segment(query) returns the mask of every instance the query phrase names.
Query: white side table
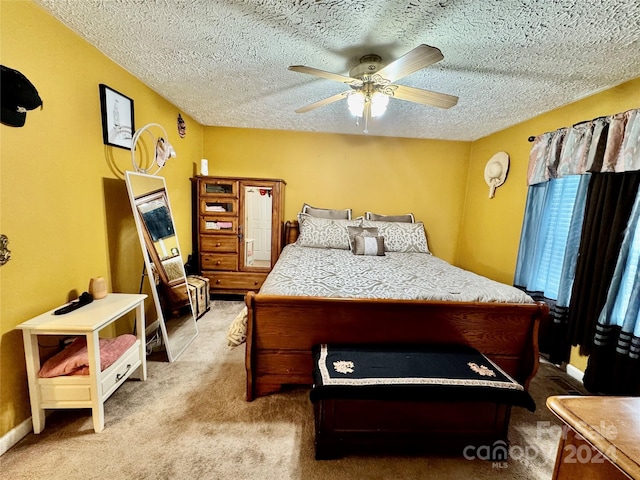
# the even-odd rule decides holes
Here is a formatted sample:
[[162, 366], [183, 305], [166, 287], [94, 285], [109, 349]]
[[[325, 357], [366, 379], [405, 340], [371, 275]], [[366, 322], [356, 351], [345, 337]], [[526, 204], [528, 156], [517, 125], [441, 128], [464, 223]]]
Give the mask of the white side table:
[[[16, 327], [23, 330], [23, 336], [34, 433], [38, 434], [44, 429], [45, 419], [45, 409], [91, 408], [94, 430], [99, 433], [104, 427], [104, 401], [128, 378], [135, 372], [139, 380], [146, 380], [146, 366], [144, 300], [147, 294], [121, 294], [113, 293], [69, 313], [62, 315], [53, 315], [54, 309], [21, 324]], [[89, 375], [62, 376], [50, 378], [39, 378], [38, 373], [41, 367], [38, 345], [38, 335], [86, 335], [89, 369]], [[100, 371], [99, 331], [135, 308], [137, 341], [120, 358], [104, 371]]]

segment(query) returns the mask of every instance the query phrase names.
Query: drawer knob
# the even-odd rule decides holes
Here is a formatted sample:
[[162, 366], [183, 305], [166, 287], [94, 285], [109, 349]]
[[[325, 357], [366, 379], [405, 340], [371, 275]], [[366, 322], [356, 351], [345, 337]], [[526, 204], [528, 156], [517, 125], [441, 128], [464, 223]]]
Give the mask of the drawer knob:
[[220, 284], [222, 282], [219, 280], [220, 279], [216, 280], [216, 284]]
[[215, 243], [217, 244], [214, 246], [219, 247], [221, 246], [221, 243], [217, 242], [219, 243]]
[[221, 262], [219, 259], [216, 263], [216, 265], [220, 265], [221, 263]]

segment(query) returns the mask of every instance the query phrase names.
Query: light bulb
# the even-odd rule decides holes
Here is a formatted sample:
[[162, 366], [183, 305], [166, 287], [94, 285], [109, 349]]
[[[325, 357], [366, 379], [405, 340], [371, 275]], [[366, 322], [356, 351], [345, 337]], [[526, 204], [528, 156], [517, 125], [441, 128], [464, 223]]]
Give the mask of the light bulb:
[[378, 117], [384, 114], [386, 110], [389, 101], [389, 97], [379, 92], [375, 92], [371, 98], [371, 117]]
[[351, 114], [357, 117], [362, 117], [364, 110], [365, 99], [364, 95], [360, 92], [356, 92], [349, 94], [347, 99], [348, 103], [349, 110]]

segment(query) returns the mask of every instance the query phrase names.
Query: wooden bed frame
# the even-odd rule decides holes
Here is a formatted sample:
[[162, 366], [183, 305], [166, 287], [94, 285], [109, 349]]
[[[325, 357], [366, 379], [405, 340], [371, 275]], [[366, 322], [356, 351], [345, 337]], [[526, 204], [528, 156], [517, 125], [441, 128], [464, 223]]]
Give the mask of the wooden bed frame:
[[538, 365], [538, 320], [549, 312], [545, 303], [522, 304], [476, 303], [405, 300], [353, 299], [314, 297], [296, 297], [265, 295], [249, 292], [244, 299], [248, 308], [246, 357], [245, 362], [247, 374], [246, 397], [249, 401], [261, 396], [279, 391], [285, 385], [312, 385], [312, 360], [311, 349], [314, 345], [324, 343], [341, 344], [465, 344], [475, 348], [491, 359], [526, 388], [536, 372]]
[[[250, 401], [261, 396], [280, 391], [284, 385], [312, 385], [312, 361], [311, 348], [319, 343], [345, 344], [465, 344], [475, 348], [491, 359], [526, 388], [538, 369], [538, 331], [540, 319], [547, 315], [549, 310], [545, 303], [521, 304], [374, 299], [359, 299], [264, 295], [250, 291], [244, 298], [248, 309], [246, 351], [246, 399]], [[292, 243], [297, 238], [297, 222], [286, 222], [284, 243]]]

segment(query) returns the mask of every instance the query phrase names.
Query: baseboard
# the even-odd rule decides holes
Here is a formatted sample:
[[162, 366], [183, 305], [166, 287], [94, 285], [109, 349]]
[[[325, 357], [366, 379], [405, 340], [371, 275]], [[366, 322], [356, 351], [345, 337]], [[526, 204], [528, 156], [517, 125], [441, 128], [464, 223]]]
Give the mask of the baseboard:
[[8, 432], [0, 438], [0, 456], [1, 456], [32, 431], [33, 427], [32, 420], [30, 416], [29, 418]]
[[570, 364], [567, 364], [566, 369], [567, 374], [571, 377], [581, 382], [582, 383], [583, 382], [584, 372], [580, 370], [574, 366]]

